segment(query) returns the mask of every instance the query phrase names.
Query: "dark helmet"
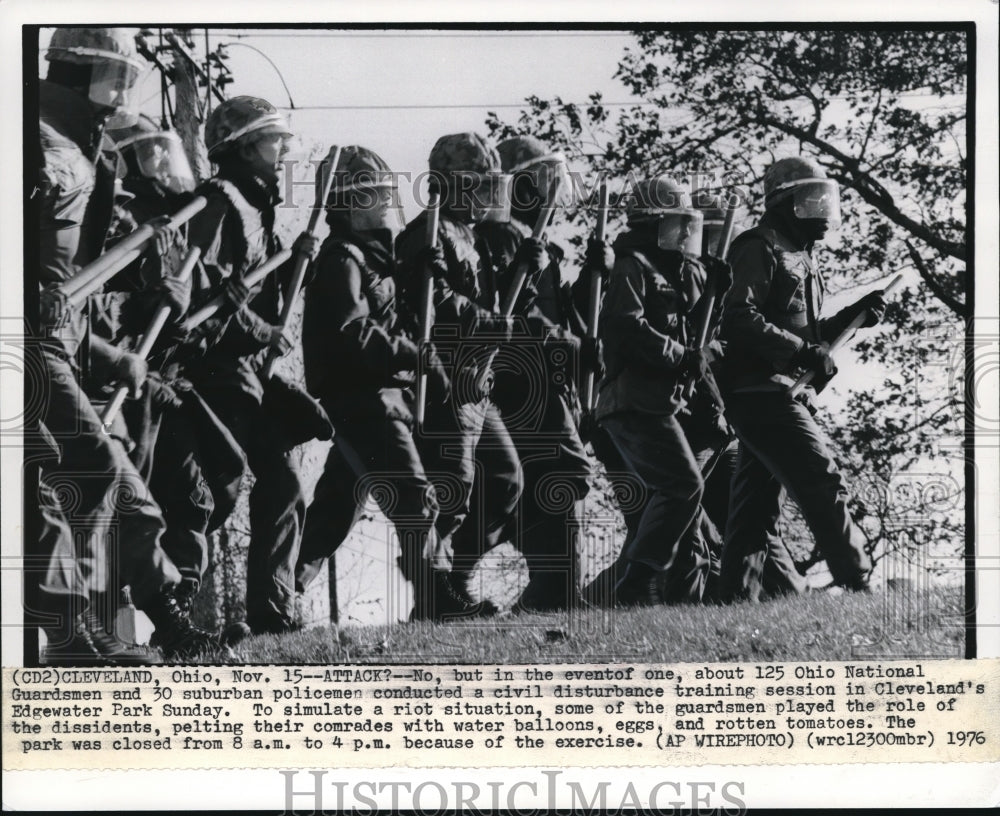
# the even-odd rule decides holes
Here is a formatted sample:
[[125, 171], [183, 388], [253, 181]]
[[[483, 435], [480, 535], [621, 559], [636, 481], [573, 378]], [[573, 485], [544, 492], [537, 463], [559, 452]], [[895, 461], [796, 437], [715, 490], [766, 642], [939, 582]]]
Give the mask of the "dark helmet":
[[[341, 148], [333, 147], [317, 170], [316, 176], [317, 198], [321, 195], [331, 169], [334, 175], [329, 194], [325, 202], [330, 218], [347, 218], [352, 228], [359, 231], [383, 227], [397, 233], [403, 226], [402, 211], [397, 192], [397, 179], [387, 163], [376, 152], [361, 146], [354, 145]], [[336, 157], [336, 167], [331, 168], [330, 164]]]
[[[113, 111], [114, 120], [108, 122], [108, 127], [133, 123], [138, 115], [136, 94], [133, 92], [140, 75], [151, 66], [136, 52], [134, 30], [122, 28], [63, 28], [54, 31], [45, 56], [54, 66], [79, 66], [81, 70], [75, 73], [86, 86], [89, 99], [102, 110]], [[55, 78], [50, 70], [49, 78]]]
[[432, 172], [431, 189], [437, 188], [442, 195], [441, 208], [457, 219], [469, 223], [476, 223], [496, 213], [502, 213], [501, 218], [508, 218], [510, 212], [509, 177], [502, 175], [498, 152], [476, 133], [467, 132], [440, 137], [430, 152], [429, 167]]
[[266, 133], [275, 133], [290, 137], [292, 134], [285, 119], [272, 104], [263, 99], [250, 96], [238, 96], [220, 103], [211, 113], [205, 127], [205, 141], [209, 158], [215, 160], [230, 148], [239, 143], [245, 137], [251, 134], [255, 136]]
[[636, 182], [626, 200], [626, 215], [630, 224], [646, 220], [656, 219], [665, 212], [683, 209], [687, 210], [691, 209], [691, 196], [671, 175], [661, 175]]
[[779, 160], [769, 166], [765, 172], [763, 182], [765, 198], [765, 208], [769, 209], [779, 202], [792, 196], [794, 190], [795, 182], [826, 179], [827, 175], [824, 169], [817, 163], [804, 157], [788, 157]]
[[546, 203], [551, 206], [568, 206], [574, 203], [573, 191], [565, 158], [562, 154], [553, 151], [538, 138], [525, 134], [502, 141], [497, 147], [503, 171], [513, 176], [515, 202], [521, 208], [530, 209], [534, 206]]
[[777, 161], [766, 170], [764, 175], [765, 209], [769, 211], [782, 202], [791, 199], [794, 217], [806, 221], [822, 222], [825, 226], [820, 234], [831, 225], [839, 225], [841, 218], [839, 187], [835, 181], [828, 178], [824, 169], [815, 161], [802, 157], [789, 157]]
[[501, 170], [500, 157], [495, 149], [476, 133], [468, 132], [443, 136], [437, 140], [429, 155], [429, 168], [433, 171], [445, 174], [453, 172], [495, 173]]

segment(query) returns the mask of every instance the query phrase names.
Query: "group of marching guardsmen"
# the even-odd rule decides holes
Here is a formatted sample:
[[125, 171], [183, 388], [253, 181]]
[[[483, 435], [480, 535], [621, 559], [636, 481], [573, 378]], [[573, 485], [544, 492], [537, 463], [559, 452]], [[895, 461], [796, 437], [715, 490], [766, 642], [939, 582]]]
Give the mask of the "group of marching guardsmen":
[[[51, 664], [135, 665], [186, 659], [254, 634], [296, 629], [295, 601], [350, 533], [367, 498], [375, 500], [398, 534], [400, 570], [413, 587], [413, 620], [441, 620], [498, 614], [475, 580], [478, 559], [504, 541], [524, 554], [529, 580], [513, 611], [755, 599], [806, 588], [777, 529], [785, 490], [797, 501], [839, 587], [865, 589], [872, 566], [848, 512], [846, 487], [813, 416], [812, 396], [836, 371], [830, 347], [848, 332], [880, 321], [885, 291], [875, 291], [826, 320], [819, 317], [825, 288], [811, 250], [839, 217], [839, 188], [807, 158], [779, 159], [764, 174], [765, 214], [756, 226], [732, 239], [734, 207], [717, 191], [688, 191], [668, 174], [640, 180], [623, 197], [628, 227], [611, 243], [605, 237], [608, 203], [602, 186], [596, 228], [573, 284], [564, 280], [565, 252], [545, 236], [574, 192], [564, 159], [530, 134], [491, 144], [473, 132], [442, 136], [430, 151], [428, 206], [405, 226], [394, 172], [373, 150], [359, 146], [334, 147], [316, 173], [317, 200], [309, 226], [288, 250], [277, 239], [282, 170], [291, 134], [279, 111], [262, 99], [240, 95], [216, 106], [205, 124], [205, 144], [216, 173], [197, 187], [178, 136], [130, 113], [130, 92], [142, 67], [130, 37], [116, 29], [63, 28], [53, 34], [40, 87], [39, 179], [32, 199], [39, 221], [37, 352], [45, 374], [40, 416], [24, 440], [39, 468], [41, 527], [26, 549], [44, 568], [32, 589]], [[215, 633], [192, 623], [193, 603], [209, 565], [208, 536], [231, 514], [245, 469], [252, 473], [245, 621]], [[587, 442], [604, 465], [628, 529], [616, 562], [583, 587], [578, 561], [592, 467]], [[106, 612], [125, 588], [155, 627], [150, 649], [119, 640]], [[291, 451], [305, 440], [334, 439], [309, 507]], [[288, 317], [301, 292], [305, 389], [275, 373], [274, 363], [295, 344]], [[319, 216], [330, 230], [322, 245], [315, 235]]]

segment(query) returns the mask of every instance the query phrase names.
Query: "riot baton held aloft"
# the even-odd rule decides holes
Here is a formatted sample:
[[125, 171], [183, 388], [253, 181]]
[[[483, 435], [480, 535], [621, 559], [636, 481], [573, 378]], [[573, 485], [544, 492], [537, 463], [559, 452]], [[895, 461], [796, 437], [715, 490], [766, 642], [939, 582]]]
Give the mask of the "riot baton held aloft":
[[[285, 297], [280, 318], [280, 324], [282, 333], [287, 329], [290, 323], [296, 297], [302, 286], [310, 260], [306, 253], [299, 251], [294, 268], [291, 285]], [[317, 191], [317, 198], [305, 232], [308, 236], [315, 236], [320, 212], [324, 211], [332, 186], [341, 153], [341, 146], [335, 146], [329, 151], [332, 155], [328, 173], [325, 177], [321, 189]], [[280, 356], [276, 347], [269, 351], [262, 370], [262, 379], [269, 379]]]
[[[829, 346], [829, 353], [834, 353], [844, 346], [850, 339], [854, 333], [866, 321], [868, 311], [863, 309], [834, 340]], [[798, 396], [802, 391], [815, 377], [814, 371], [808, 371], [799, 377], [791, 388], [789, 392], [792, 397]], [[885, 296], [890, 295], [902, 282], [902, 275], [897, 274], [883, 290]]]
[[[422, 276], [420, 297], [419, 314], [421, 338], [420, 348], [422, 353], [430, 341], [432, 328], [433, 279], [430, 267], [421, 271]], [[427, 211], [427, 245], [432, 248], [438, 246], [439, 213], [440, 197], [437, 191], [431, 193]], [[417, 383], [416, 406], [416, 421], [419, 428], [423, 424], [426, 411], [427, 371], [420, 371]]]
[[[588, 322], [586, 332], [587, 338], [596, 339], [598, 335], [598, 324], [601, 302], [601, 288], [602, 284], [601, 275], [598, 270], [592, 270], [590, 292]], [[599, 199], [597, 219], [594, 235], [595, 241], [603, 244], [606, 239], [607, 224], [609, 205], [609, 193], [606, 181], [602, 180], [599, 189]], [[589, 412], [593, 409], [594, 399], [595, 371], [587, 370], [582, 391], [583, 406], [584, 412]]]
[[[141, 342], [135, 353], [143, 359], [147, 358], [170, 315], [171, 310], [169, 306], [161, 306], [157, 311], [144, 334]], [[128, 386], [122, 386], [117, 389], [105, 408], [101, 418], [103, 428], [107, 431], [122, 405], [128, 393]], [[179, 280], [186, 280], [190, 278], [195, 265], [201, 257], [201, 247], [192, 247], [188, 252], [175, 277]]]
[[86, 265], [72, 278], [60, 285], [60, 291], [67, 299], [70, 306], [78, 307], [92, 294], [96, 293], [105, 283], [130, 264], [144, 252], [149, 241], [153, 239], [158, 229], [165, 226], [176, 229], [188, 221], [205, 207], [207, 201], [205, 197], [199, 195], [173, 216], [166, 220], [159, 218], [144, 224], [94, 261]]

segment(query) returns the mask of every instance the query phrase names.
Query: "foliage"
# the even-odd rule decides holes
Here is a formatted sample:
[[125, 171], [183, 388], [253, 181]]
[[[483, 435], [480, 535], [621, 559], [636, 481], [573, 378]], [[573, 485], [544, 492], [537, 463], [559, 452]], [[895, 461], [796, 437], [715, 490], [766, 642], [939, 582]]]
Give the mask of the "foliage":
[[[801, 154], [815, 158], [843, 188], [844, 224], [838, 239], [820, 250], [820, 263], [833, 294], [905, 273], [910, 284], [895, 298], [880, 329], [863, 333], [854, 346], [860, 362], [883, 369], [880, 386], [847, 394], [846, 405], [827, 425], [854, 491], [852, 509], [876, 558], [888, 551], [883, 544], [899, 518], [915, 519], [889, 487], [918, 471], [939, 474], [949, 486], [959, 484], [947, 471], [961, 472], [959, 458], [948, 455], [961, 441], [963, 319], [972, 313], [965, 296], [965, 236], [967, 33], [960, 28], [904, 30], [758, 31], [641, 31], [624, 51], [616, 75], [636, 101], [615, 112], [597, 92], [581, 105], [531, 96], [515, 121], [506, 123], [491, 113], [486, 125], [497, 139], [529, 131], [565, 153], [576, 169], [592, 176], [604, 171], [614, 178], [669, 172], [687, 176], [695, 187], [710, 178], [759, 190], [764, 168], [778, 157]], [[957, 552], [961, 551], [962, 509], [955, 502], [935, 531]], [[569, 216], [578, 247], [593, 216], [581, 209]], [[873, 502], [867, 484], [884, 485], [881, 503]], [[941, 506], [919, 520], [937, 526]]]

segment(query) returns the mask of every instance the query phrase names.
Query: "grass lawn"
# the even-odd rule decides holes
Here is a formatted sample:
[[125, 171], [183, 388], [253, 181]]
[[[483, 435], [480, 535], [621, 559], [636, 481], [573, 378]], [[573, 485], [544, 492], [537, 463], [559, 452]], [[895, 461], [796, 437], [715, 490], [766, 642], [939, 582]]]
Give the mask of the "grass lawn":
[[744, 603], [727, 606], [663, 606], [626, 610], [591, 610], [562, 614], [510, 615], [493, 619], [348, 628], [318, 627], [282, 636], [258, 636], [244, 641], [227, 654], [206, 655], [202, 662], [266, 664], [420, 663], [523, 664], [573, 662], [690, 662], [851, 660], [963, 656], [963, 595], [960, 587], [915, 588], [905, 583], [866, 594], [812, 593], [754, 604]]

